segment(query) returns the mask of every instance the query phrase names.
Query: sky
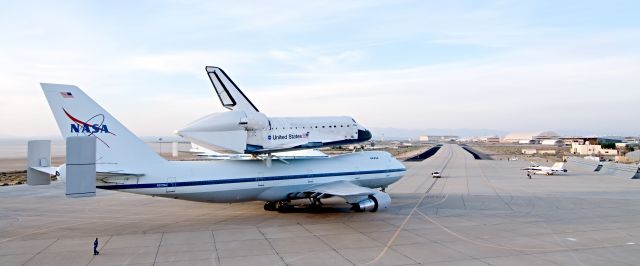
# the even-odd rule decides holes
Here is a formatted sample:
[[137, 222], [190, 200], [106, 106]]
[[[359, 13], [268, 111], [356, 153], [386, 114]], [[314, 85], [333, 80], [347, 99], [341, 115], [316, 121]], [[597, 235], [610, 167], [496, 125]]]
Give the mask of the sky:
[[78, 86], [138, 135], [168, 135], [192, 121], [210, 113], [224, 111], [205, 73], [205, 65], [220, 66], [227, 73], [260, 110], [270, 116], [304, 116], [349, 115], [370, 128], [429, 129], [484, 129], [507, 132], [552, 130], [580, 134], [640, 135], [640, 21], [638, 1], [395, 1], [11, 1], [3, 1], [0, 13], [0, 137], [39, 137], [58, 136], [59, 132], [39, 86], [40, 82], [73, 84]]

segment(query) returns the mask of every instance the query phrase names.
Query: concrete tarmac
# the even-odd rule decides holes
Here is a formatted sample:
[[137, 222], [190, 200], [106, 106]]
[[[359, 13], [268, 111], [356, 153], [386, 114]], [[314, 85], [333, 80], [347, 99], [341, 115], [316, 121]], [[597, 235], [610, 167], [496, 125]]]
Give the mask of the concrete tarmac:
[[[268, 212], [263, 210], [263, 203], [217, 204], [191, 202], [100, 190], [94, 198], [68, 199], [64, 197], [64, 184], [56, 183], [50, 186], [17, 186], [0, 188], [0, 265], [363, 265], [640, 265], [640, 180], [602, 176], [587, 172], [571, 172], [565, 175], [528, 177], [521, 170], [528, 162], [474, 160], [472, 156], [458, 146], [446, 144], [433, 157], [421, 162], [407, 162], [407, 175], [388, 189], [393, 201], [390, 210], [377, 213], [355, 213], [333, 208], [320, 213], [303, 212], [293, 213]], [[100, 238], [100, 255], [92, 255], [93, 239]], [[436, 170], [443, 171], [442, 179], [432, 179], [430, 173]]]

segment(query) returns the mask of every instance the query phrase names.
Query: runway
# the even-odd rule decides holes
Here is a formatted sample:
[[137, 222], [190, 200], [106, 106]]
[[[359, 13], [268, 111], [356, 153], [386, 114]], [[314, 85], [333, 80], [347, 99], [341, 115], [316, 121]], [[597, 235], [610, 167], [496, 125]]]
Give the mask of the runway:
[[[534, 176], [529, 180], [521, 169], [529, 162], [478, 160], [457, 145], [445, 144], [434, 156], [421, 162], [405, 162], [408, 169], [406, 176], [388, 189], [393, 201], [390, 210], [377, 213], [355, 213], [332, 209], [322, 213], [280, 213], [263, 211], [263, 203], [217, 204], [191, 202], [99, 190], [95, 198], [70, 199], [64, 198], [64, 183], [36, 187], [20, 186], [0, 187], [0, 265], [312, 265], [618, 265], [637, 265], [640, 261], [640, 180], [603, 176], [587, 172], [573, 172], [560, 176]], [[92, 243], [97, 236], [100, 240], [100, 255], [92, 256]], [[442, 179], [431, 179], [431, 171], [442, 171]]]

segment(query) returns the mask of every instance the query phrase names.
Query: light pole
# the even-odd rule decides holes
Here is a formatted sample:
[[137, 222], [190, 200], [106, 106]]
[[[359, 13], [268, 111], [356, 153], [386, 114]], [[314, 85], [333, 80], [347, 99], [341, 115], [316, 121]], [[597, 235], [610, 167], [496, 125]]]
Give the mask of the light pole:
[[162, 155], [162, 138], [158, 138], [160, 149], [159, 147], [161, 157]]

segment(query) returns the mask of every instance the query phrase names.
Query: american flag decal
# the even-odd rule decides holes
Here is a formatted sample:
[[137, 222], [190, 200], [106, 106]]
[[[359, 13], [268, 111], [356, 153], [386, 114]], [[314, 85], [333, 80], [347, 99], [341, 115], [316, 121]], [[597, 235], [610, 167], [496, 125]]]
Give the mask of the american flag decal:
[[61, 96], [64, 98], [73, 98], [73, 97], [72, 93], [68, 92], [60, 92]]

